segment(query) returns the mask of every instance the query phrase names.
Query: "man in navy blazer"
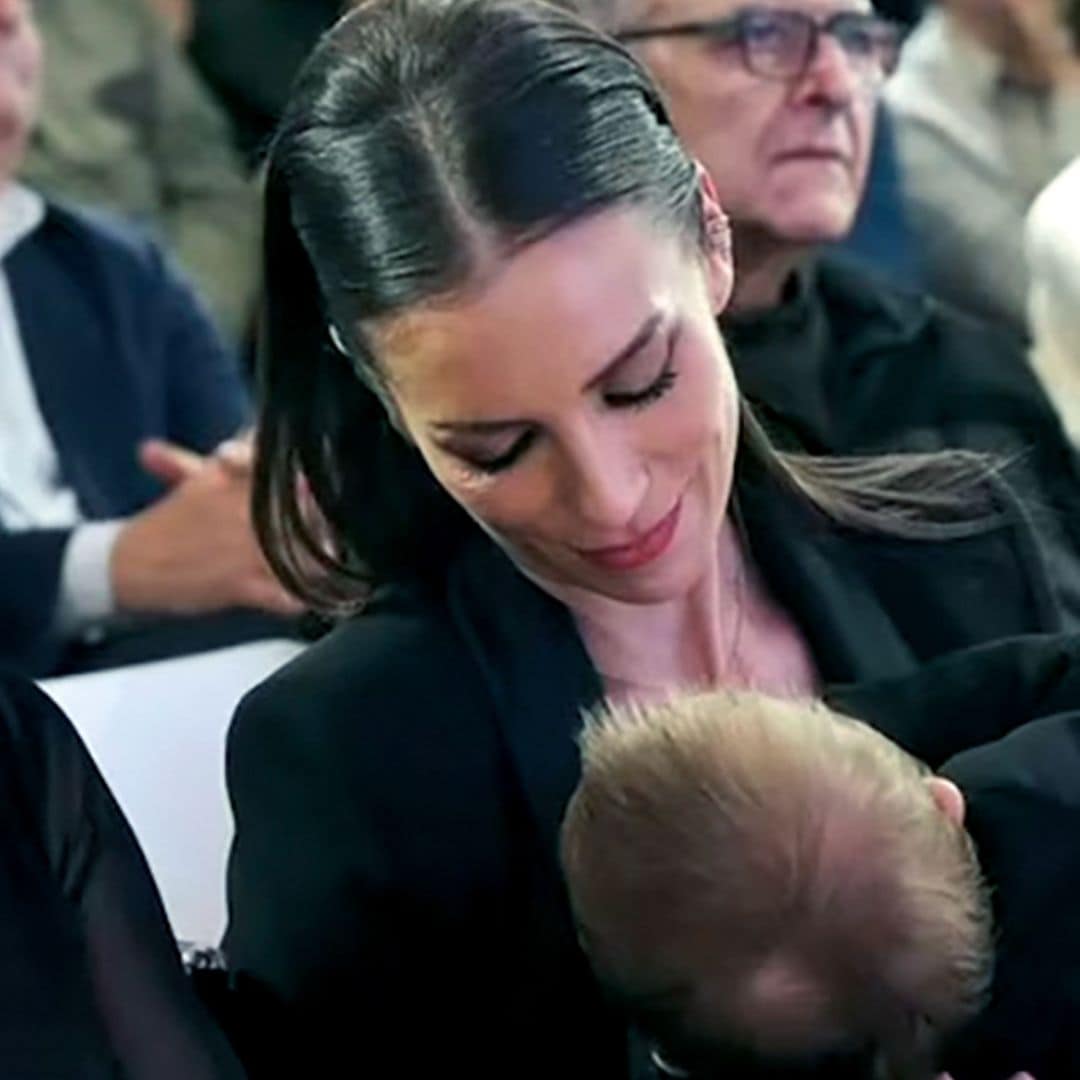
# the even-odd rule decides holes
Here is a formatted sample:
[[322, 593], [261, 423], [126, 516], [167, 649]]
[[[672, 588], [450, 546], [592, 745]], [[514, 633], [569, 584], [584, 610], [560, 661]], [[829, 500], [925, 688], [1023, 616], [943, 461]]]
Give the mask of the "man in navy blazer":
[[[290, 614], [296, 606], [273, 581], [254, 540], [249, 514], [250, 464], [230, 441], [249, 421], [249, 405], [239, 371], [192, 292], [150, 242], [121, 228], [52, 204], [13, 182], [36, 110], [41, 51], [27, 0], [0, 0], [0, 337], [0, 662], [36, 674], [104, 665], [233, 641], [267, 632], [265, 613]], [[234, 451], [214, 453], [224, 443]]]

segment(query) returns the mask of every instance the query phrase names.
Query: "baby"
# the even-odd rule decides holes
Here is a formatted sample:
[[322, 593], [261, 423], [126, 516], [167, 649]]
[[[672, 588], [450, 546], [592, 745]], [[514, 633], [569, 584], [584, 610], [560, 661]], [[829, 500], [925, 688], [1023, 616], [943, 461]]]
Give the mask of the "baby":
[[929, 1080], [947, 1066], [958, 1080], [1005, 1078], [1027, 1066], [1041, 1080], [1080, 1076], [1080, 997], [1069, 987], [1080, 951], [1080, 918], [1073, 913], [1080, 883], [1080, 763], [1075, 718], [1067, 715], [1031, 722], [994, 744], [959, 755], [938, 777], [873, 728], [818, 705], [783, 702], [746, 692], [680, 696], [666, 704], [617, 708], [590, 721], [582, 738], [583, 775], [563, 823], [562, 858], [582, 941], [597, 974], [653, 1046], [653, 1060], [662, 1075], [702, 1078], [804, 1077]]

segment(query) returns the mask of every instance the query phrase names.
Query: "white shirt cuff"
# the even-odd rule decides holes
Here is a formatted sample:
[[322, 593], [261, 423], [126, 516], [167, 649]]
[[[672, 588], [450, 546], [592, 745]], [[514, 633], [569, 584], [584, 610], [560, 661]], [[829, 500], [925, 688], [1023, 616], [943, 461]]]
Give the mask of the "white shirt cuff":
[[57, 627], [67, 637], [90, 631], [116, 613], [111, 576], [111, 560], [113, 547], [126, 522], [122, 520], [82, 523], [74, 529], [64, 552], [57, 608]]

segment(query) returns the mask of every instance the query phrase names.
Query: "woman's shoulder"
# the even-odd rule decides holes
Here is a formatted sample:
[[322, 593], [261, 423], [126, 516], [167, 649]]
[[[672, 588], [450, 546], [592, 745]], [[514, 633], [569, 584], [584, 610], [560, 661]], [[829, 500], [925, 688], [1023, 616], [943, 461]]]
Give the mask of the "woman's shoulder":
[[239, 704], [230, 735], [230, 744], [257, 726], [259, 739], [276, 730], [318, 739], [332, 738], [336, 729], [361, 730], [372, 736], [392, 718], [405, 719], [438, 702], [443, 709], [460, 708], [481, 693], [475, 661], [459, 634], [445, 604], [416, 592], [392, 591], [340, 625], [249, 692]]

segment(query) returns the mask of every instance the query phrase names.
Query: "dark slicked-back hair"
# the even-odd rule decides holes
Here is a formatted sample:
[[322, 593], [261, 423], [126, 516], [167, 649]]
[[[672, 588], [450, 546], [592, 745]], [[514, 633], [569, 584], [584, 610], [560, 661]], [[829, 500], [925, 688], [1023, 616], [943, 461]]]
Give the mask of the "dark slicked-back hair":
[[469, 524], [389, 419], [379, 394], [382, 374], [361, 326], [464, 287], [485, 263], [598, 210], [633, 204], [699, 243], [703, 237], [696, 168], [679, 144], [649, 77], [627, 52], [568, 12], [531, 0], [374, 0], [348, 15], [326, 36], [302, 72], [269, 157], [265, 228], [266, 302], [260, 361], [262, 400], [255, 485], [256, 528], [272, 565], [283, 580], [320, 608], [355, 601], [373, 581], [426, 575], [440, 569]]

